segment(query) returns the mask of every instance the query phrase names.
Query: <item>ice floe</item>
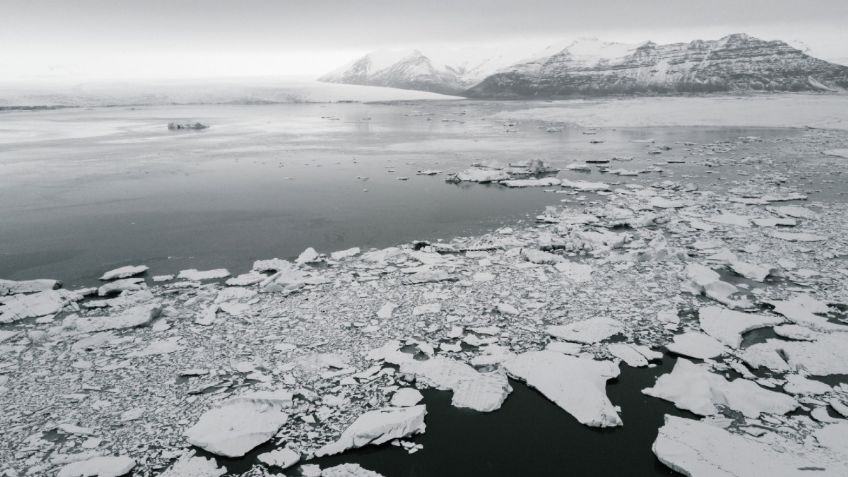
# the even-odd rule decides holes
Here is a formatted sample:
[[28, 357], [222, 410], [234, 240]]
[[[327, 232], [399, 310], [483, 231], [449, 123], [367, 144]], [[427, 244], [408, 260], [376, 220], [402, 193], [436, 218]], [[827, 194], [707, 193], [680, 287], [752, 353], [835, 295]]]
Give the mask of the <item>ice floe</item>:
[[613, 427], [623, 425], [615, 407], [608, 399], [605, 388], [608, 380], [617, 377], [619, 373], [618, 367], [612, 361], [599, 361], [588, 358], [570, 356], [552, 351], [532, 351], [518, 355], [502, 364], [512, 377], [523, 381], [540, 392], [583, 424], [594, 427]]
[[547, 333], [552, 336], [568, 341], [589, 344], [600, 342], [620, 333], [624, 330], [623, 324], [619, 321], [611, 318], [601, 317], [597, 317], [565, 325], [555, 325], [547, 327]]
[[667, 415], [653, 446], [653, 452], [661, 462], [676, 471], [692, 477], [733, 477], [766, 475], [770, 476], [791, 477], [810, 475], [833, 477], [848, 475], [848, 466], [845, 461], [807, 446], [802, 446], [784, 438], [762, 439], [733, 433], [714, 425], [700, 421]]
[[291, 396], [284, 394], [261, 394], [257, 393], [231, 399], [204, 413], [194, 425], [185, 431], [185, 437], [189, 443], [217, 455], [228, 457], [240, 457], [271, 438], [288, 421], [288, 414], [282, 410], [291, 402]]
[[423, 405], [401, 408], [392, 408], [376, 410], [367, 412], [358, 417], [341, 435], [337, 441], [322, 447], [315, 451], [316, 457], [338, 454], [350, 449], [357, 448], [372, 444], [377, 445], [424, 432], [426, 428], [424, 420], [427, 408]]
[[783, 393], [767, 390], [748, 380], [741, 378], [731, 381], [709, 371], [708, 365], [695, 363], [679, 357], [671, 373], [660, 376], [653, 387], [644, 389], [645, 394], [673, 402], [676, 407], [704, 416], [715, 415], [718, 411], [718, 405], [740, 412], [748, 417], [757, 417], [762, 413], [785, 414], [797, 408], [798, 404], [793, 398]]

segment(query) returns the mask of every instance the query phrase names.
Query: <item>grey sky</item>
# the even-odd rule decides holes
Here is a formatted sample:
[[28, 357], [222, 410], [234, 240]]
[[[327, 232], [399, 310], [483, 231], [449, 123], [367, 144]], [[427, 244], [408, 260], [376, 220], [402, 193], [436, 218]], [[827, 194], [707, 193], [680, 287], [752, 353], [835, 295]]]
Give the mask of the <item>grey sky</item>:
[[[763, 37], [805, 41], [817, 54], [833, 58], [848, 57], [848, 0], [719, 0], [705, 1], [615, 0], [511, 0], [365, 0], [359, 1], [307, 0], [0, 0], [0, 73], [6, 79], [49, 72], [89, 76], [108, 75], [110, 63], [130, 75], [134, 64], [144, 69], [155, 69], [157, 74], [178, 73], [186, 58], [193, 58], [191, 67], [196, 73], [291, 74], [317, 74], [365, 51], [378, 48], [421, 46], [434, 43], [459, 45], [539, 39], [567, 39], [585, 35], [620, 41], [680, 41], [716, 38], [728, 33], [742, 31]], [[212, 64], [237, 59], [232, 68]]]

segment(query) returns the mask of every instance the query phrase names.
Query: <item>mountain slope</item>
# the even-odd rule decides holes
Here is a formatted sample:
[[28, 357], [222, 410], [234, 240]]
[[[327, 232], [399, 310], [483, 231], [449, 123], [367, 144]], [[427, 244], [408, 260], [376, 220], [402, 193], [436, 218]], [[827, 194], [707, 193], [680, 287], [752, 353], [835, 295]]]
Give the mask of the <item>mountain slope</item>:
[[439, 61], [416, 50], [395, 54], [400, 58], [391, 58], [385, 53], [367, 55], [345, 68], [320, 78], [321, 81], [396, 87], [484, 98], [546, 98], [619, 94], [667, 94], [709, 92], [779, 91], [848, 91], [848, 67], [815, 58], [781, 41], [765, 41], [743, 34], [733, 34], [717, 40], [659, 45], [652, 42], [631, 45], [587, 39], [526, 53], [514, 52], [493, 59], [484, 55]]

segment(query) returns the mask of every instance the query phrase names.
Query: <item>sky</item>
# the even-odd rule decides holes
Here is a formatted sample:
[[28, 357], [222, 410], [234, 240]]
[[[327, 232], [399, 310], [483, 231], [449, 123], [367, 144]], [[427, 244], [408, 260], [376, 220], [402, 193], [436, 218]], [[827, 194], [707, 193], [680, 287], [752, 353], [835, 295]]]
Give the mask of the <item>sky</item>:
[[235, 77], [318, 76], [373, 50], [412, 47], [502, 45], [552, 43], [582, 37], [594, 37], [610, 41], [636, 42], [651, 40], [660, 43], [716, 38], [741, 31], [765, 39], [801, 40], [820, 58], [848, 60], [848, 0], [580, 0], [230, 0], [0, 0], [0, 81], [128, 79], [174, 79], [212, 77]]

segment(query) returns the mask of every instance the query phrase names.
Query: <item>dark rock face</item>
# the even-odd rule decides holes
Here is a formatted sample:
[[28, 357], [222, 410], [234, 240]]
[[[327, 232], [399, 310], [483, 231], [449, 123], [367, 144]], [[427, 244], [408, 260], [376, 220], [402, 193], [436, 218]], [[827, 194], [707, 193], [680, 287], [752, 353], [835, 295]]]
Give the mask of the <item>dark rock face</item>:
[[848, 68], [811, 57], [781, 41], [763, 41], [740, 33], [714, 41], [702, 41], [665, 45], [648, 42], [634, 49], [631, 54], [612, 61], [602, 61], [588, 66], [575, 62], [567, 49], [531, 65], [518, 65], [509, 70], [489, 76], [466, 92], [469, 97], [551, 97], [629, 94], [764, 91], [820, 91], [848, 89]]
[[473, 85], [463, 77], [462, 70], [449, 67], [436, 68], [428, 57], [417, 51], [378, 71], [373, 71], [370, 56], [365, 56], [343, 71], [322, 77], [321, 81], [402, 88], [481, 98], [546, 98], [627, 94], [676, 94], [722, 92], [848, 91], [848, 67], [827, 62], [813, 57], [780, 41], [765, 41], [743, 34], [734, 34], [715, 41], [697, 41], [664, 45], [647, 42], [631, 49], [615, 58], [592, 58], [574, 53], [570, 46], [551, 55], [502, 69]]

